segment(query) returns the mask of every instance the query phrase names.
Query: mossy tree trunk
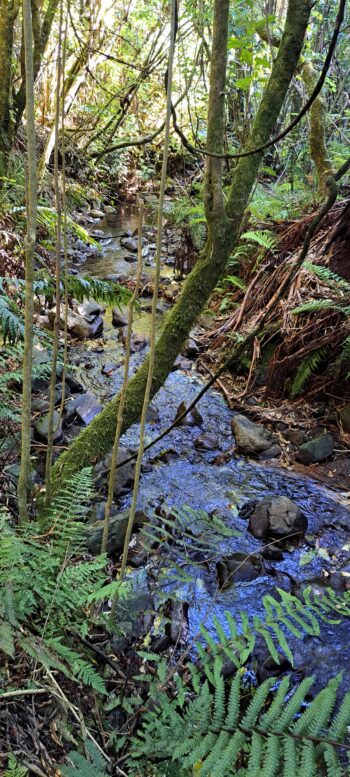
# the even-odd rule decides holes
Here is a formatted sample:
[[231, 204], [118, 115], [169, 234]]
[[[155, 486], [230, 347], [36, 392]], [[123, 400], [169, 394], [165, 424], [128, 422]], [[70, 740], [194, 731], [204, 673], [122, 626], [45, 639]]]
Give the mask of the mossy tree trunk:
[[[327, 121], [327, 108], [326, 101], [321, 93], [314, 100], [311, 106], [309, 115], [310, 125], [309, 136], [310, 150], [310, 154], [316, 168], [318, 183], [318, 190], [322, 199], [327, 193], [326, 179], [332, 174], [332, 170], [327, 149], [326, 131]], [[308, 97], [310, 97], [318, 82], [319, 76], [311, 62], [303, 62], [301, 69], [301, 75], [307, 90]], [[280, 38], [278, 34], [269, 33], [265, 18], [257, 23], [256, 30], [261, 39], [278, 49], [280, 43]]]
[[[311, 157], [314, 163], [317, 172], [318, 190], [321, 197], [325, 196], [327, 192], [326, 180], [332, 173], [331, 165], [328, 154], [326, 136], [327, 114], [327, 107], [326, 102], [322, 94], [319, 94], [314, 101], [310, 110], [310, 132], [309, 137]], [[311, 63], [307, 61], [302, 68], [302, 77], [306, 87], [309, 96], [313, 91], [318, 81], [319, 75]]]
[[[257, 153], [240, 160], [233, 171], [231, 188], [226, 207], [223, 200], [221, 173], [222, 160], [208, 158], [205, 185], [205, 207], [209, 230], [207, 245], [187, 280], [180, 298], [167, 319], [157, 344], [151, 396], [155, 394], [164, 383], [185, 340], [221, 276], [237, 240], [241, 223], [263, 154]], [[247, 143], [247, 151], [268, 142], [274, 128], [299, 59], [312, 5], [311, 0], [289, 0], [288, 11], [284, 31], [276, 60]], [[53, 489], [79, 469], [95, 462], [104, 456], [112, 446], [115, 433], [119, 396], [116, 396], [106, 407], [76, 439], [67, 451], [62, 454], [52, 471], [52, 481]], [[214, 0], [214, 21], [208, 115], [208, 151], [217, 153], [221, 152], [223, 140], [226, 64], [229, 12], [229, 0]], [[148, 359], [130, 381], [125, 401], [123, 430], [125, 430], [140, 417], [148, 371]]]

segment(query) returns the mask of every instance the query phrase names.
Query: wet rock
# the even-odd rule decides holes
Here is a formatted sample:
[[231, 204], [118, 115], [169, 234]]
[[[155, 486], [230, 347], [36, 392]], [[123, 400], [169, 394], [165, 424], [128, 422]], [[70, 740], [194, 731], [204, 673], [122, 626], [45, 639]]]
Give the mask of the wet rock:
[[75, 397], [70, 399], [65, 405], [63, 413], [64, 420], [66, 424], [70, 424], [74, 420], [76, 416], [76, 411], [78, 406], [84, 399], [83, 395], [79, 394], [79, 395]]
[[137, 253], [138, 249], [138, 240], [130, 237], [122, 237], [120, 241], [122, 247], [129, 251], [133, 253]]
[[[256, 504], [249, 520], [249, 529], [255, 538], [265, 540], [271, 537], [282, 539], [292, 535], [303, 536], [307, 529], [307, 520], [298, 506], [287, 497], [283, 496], [276, 497], [267, 497]], [[293, 540], [297, 537], [293, 536]]]
[[81, 316], [73, 314], [69, 314], [67, 323], [68, 325], [68, 330], [72, 336], [78, 339], [85, 339], [91, 337], [91, 325]]
[[232, 418], [231, 425], [232, 430], [235, 437], [237, 450], [243, 453], [260, 453], [269, 449], [275, 443], [275, 439], [270, 431], [267, 430], [263, 427], [251, 421], [243, 415], [237, 414]]
[[32, 399], [31, 405], [31, 408], [33, 412], [42, 414], [48, 411], [49, 409], [49, 402], [47, 399], [40, 397]]
[[[47, 413], [40, 418], [35, 422], [34, 427], [35, 431], [39, 438], [47, 442], [48, 437], [49, 421], [49, 414]], [[60, 416], [58, 412], [54, 410], [53, 421], [53, 427], [54, 431], [53, 438], [54, 443], [59, 441], [62, 437], [62, 428], [60, 420]]]
[[196, 449], [203, 450], [211, 451], [212, 450], [216, 450], [220, 447], [218, 439], [215, 435], [209, 433], [203, 432], [195, 441], [194, 445]]
[[74, 375], [68, 374], [66, 376], [66, 382], [72, 393], [80, 393], [84, 391], [84, 387], [81, 383]]
[[248, 558], [243, 553], [237, 553], [218, 562], [216, 567], [218, 582], [221, 589], [227, 588], [236, 583], [249, 582], [256, 579], [259, 575], [264, 573], [264, 566], [261, 556], [257, 554]]
[[97, 399], [95, 395], [91, 392], [87, 392], [87, 393], [83, 395], [79, 402], [77, 404], [75, 410], [76, 415], [80, 421], [87, 425], [91, 422], [94, 417], [101, 412], [102, 408]]
[[89, 216], [94, 219], [96, 218], [101, 219], [99, 218], [103, 218], [104, 214], [101, 210], [95, 209], [93, 209], [88, 212], [88, 216]]
[[277, 458], [281, 455], [282, 451], [279, 445], [278, 444], [274, 444], [269, 448], [267, 450], [260, 454], [259, 458], [264, 460]]
[[190, 338], [186, 341], [183, 351], [184, 356], [188, 357], [189, 358], [195, 358], [198, 356], [199, 352], [199, 348], [197, 344], [194, 339]]
[[96, 317], [103, 313], [105, 309], [101, 304], [92, 299], [77, 306], [77, 310], [78, 314], [82, 316], [83, 318]]
[[[190, 426], [192, 427], [197, 426], [201, 426], [203, 422], [203, 418], [195, 406], [193, 409], [189, 411], [183, 419], [179, 421], [179, 426]], [[181, 415], [185, 412], [186, 408], [186, 404], [184, 401], [179, 404], [176, 414], [175, 419], [176, 420], [181, 417]]]
[[127, 325], [128, 321], [127, 307], [123, 306], [122, 308], [117, 307], [112, 309], [112, 320], [113, 326], [118, 327], [123, 327]]
[[299, 446], [297, 457], [298, 461], [299, 461], [306, 465], [323, 461], [332, 455], [334, 447], [334, 439], [331, 434], [323, 434]]
[[91, 324], [90, 325], [90, 337], [98, 337], [101, 333], [102, 335], [104, 324], [103, 319], [100, 315], [96, 317], [95, 317]]
[[159, 412], [156, 406], [152, 404], [150, 404], [147, 410], [146, 421], [149, 423], [159, 423], [160, 419]]
[[[114, 496], [116, 497], [124, 493], [127, 493], [132, 488], [135, 474], [135, 460], [133, 460], [116, 470], [114, 484]], [[99, 462], [94, 468], [94, 477], [96, 480], [96, 486], [102, 486], [105, 482], [110, 470], [111, 462], [111, 453], [109, 453], [102, 462]], [[118, 453], [118, 464], [119, 464], [130, 456], [130, 450], [120, 445]]]
[[180, 369], [183, 370], [191, 370], [192, 368], [192, 361], [188, 359], [178, 356], [173, 366], [172, 371], [175, 371]]
[[[116, 505], [112, 505], [107, 547], [107, 552], [111, 557], [123, 549], [124, 542], [129, 516], [129, 509], [119, 512]], [[89, 532], [87, 543], [88, 549], [92, 554], [99, 554], [101, 550], [101, 546], [103, 531], [103, 524], [106, 503], [104, 502], [97, 507], [90, 515], [90, 520], [98, 522], [93, 525]], [[137, 527], [142, 525], [146, 519], [145, 513], [137, 512], [135, 516], [135, 521], [134, 526]]]
[[101, 370], [101, 373], [108, 376], [112, 374], [112, 373], [116, 371], [119, 365], [118, 365], [114, 363], [108, 362], [103, 365], [103, 366]]
[[117, 211], [114, 207], [109, 205], [105, 205], [103, 209], [105, 214], [110, 215], [117, 215]]
[[142, 334], [132, 333], [130, 343], [130, 349], [132, 354], [138, 352], [148, 345], [150, 341], [150, 338]]
[[134, 254], [128, 254], [123, 257], [125, 262], [129, 263], [133, 263], [137, 261], [137, 256]]

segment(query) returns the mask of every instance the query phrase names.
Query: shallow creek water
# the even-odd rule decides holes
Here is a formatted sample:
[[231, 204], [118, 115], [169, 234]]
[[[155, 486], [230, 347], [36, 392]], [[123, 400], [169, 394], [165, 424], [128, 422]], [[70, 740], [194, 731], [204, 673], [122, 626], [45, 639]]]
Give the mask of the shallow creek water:
[[[186, 506], [218, 515], [233, 532], [233, 536], [224, 538], [203, 564], [188, 563], [186, 570], [188, 577], [182, 581], [169, 582], [162, 587], [169, 596], [186, 603], [187, 617], [187, 637], [194, 638], [205, 614], [205, 626], [214, 635], [213, 616], [215, 615], [225, 628], [225, 611], [229, 611], [234, 618], [242, 609], [250, 617], [263, 614], [262, 596], [267, 593], [277, 597], [276, 587], [296, 591], [309, 583], [318, 592], [339, 574], [337, 570], [350, 561], [349, 528], [350, 513], [335, 500], [331, 493], [310, 479], [294, 475], [283, 469], [259, 464], [230, 452], [224, 463], [220, 463], [220, 456], [234, 447], [230, 423], [232, 412], [218, 391], [210, 390], [199, 402], [198, 409], [202, 417], [201, 426], [179, 426], [144, 455], [145, 465], [140, 484], [139, 508], [150, 515], [162, 503], [170, 508]], [[263, 543], [248, 532], [246, 519], [240, 517], [239, 510], [246, 501], [276, 495], [286, 495], [300, 506], [308, 520], [308, 528], [303, 543], [285, 550], [281, 561], [264, 561], [255, 579], [238, 581], [217, 593], [216, 563], [234, 554], [261, 554]], [[104, 333], [102, 339], [74, 347], [71, 352], [74, 361], [81, 361], [80, 376], [84, 385], [103, 400], [114, 395], [120, 386], [123, 370], [121, 366], [124, 348], [111, 322], [111, 314], [108, 310], [104, 316]], [[291, 640], [295, 656], [295, 671], [300, 675], [312, 672], [321, 684], [342, 669], [348, 670], [350, 658], [350, 621], [344, 621], [340, 624], [321, 624], [320, 636]], [[192, 400], [202, 386], [202, 380], [192, 365], [192, 369], [173, 371], [153, 401], [154, 420], [147, 425], [147, 442], [174, 421], [179, 402]], [[108, 236], [101, 256], [88, 259], [83, 272], [103, 278], [111, 274], [133, 274], [136, 265], [124, 261], [125, 250], [120, 247], [119, 236], [128, 229], [133, 232], [137, 226], [137, 214], [129, 209], [120, 213], [115, 223], [97, 224]], [[134, 326], [134, 332], [148, 333], [150, 299], [142, 301]], [[145, 569], [135, 571], [135, 590], [143, 601], [149, 590], [147, 563]], [[122, 444], [134, 450], [138, 447], [139, 426], [135, 424], [123, 437]], [[202, 450], [194, 445], [202, 433], [213, 435], [216, 441], [212, 450]], [[121, 365], [108, 377], [100, 372], [105, 362], [115, 362]], [[131, 371], [135, 370], [144, 357], [145, 350], [133, 355]], [[167, 305], [159, 301], [159, 329]], [[131, 493], [120, 499], [121, 509], [130, 505]], [[307, 565], [303, 563], [310, 548], [318, 551]], [[257, 660], [261, 666], [267, 654], [258, 647]], [[168, 278], [173, 275], [167, 266], [164, 273]], [[343, 689], [349, 684], [344, 676]], [[83, 367], [87, 361], [89, 369]]]

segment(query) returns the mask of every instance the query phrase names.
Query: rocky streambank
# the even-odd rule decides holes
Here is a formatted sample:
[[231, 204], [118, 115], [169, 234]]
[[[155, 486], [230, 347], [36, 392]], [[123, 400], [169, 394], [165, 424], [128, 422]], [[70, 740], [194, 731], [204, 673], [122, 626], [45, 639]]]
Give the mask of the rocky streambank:
[[[130, 642], [150, 632], [152, 649], [160, 651], [172, 645], [183, 646], [197, 635], [201, 621], [215, 637], [214, 616], [226, 629], [226, 613], [245, 612], [249, 618], [263, 615], [262, 596], [269, 595], [278, 598], [278, 588], [298, 594], [307, 586], [320, 593], [328, 586], [337, 591], [347, 590], [350, 577], [349, 512], [334, 495], [309, 478], [297, 476], [277, 466], [281, 451], [281, 430], [277, 421], [273, 430], [251, 420], [246, 414], [231, 411], [219, 393], [211, 389], [200, 401], [194, 411], [145, 454], [134, 534], [130, 554], [130, 578], [133, 588], [133, 612], [121, 643], [112, 649], [123, 649]], [[70, 310], [69, 328], [72, 337], [69, 354], [70, 370], [66, 379], [63, 424], [57, 423], [56, 445], [69, 445], [72, 438], [101, 411], [104, 403], [120, 389], [125, 348], [125, 311], [98, 305], [92, 300]], [[181, 414], [204, 384], [195, 367], [199, 349], [194, 331], [166, 382], [149, 409], [147, 441], [155, 437]], [[325, 624], [318, 638], [304, 637], [296, 651], [295, 671], [299, 674], [314, 672], [320, 683], [349, 664], [349, 624]], [[119, 279], [135, 264], [125, 259], [125, 251], [135, 254], [133, 223], [126, 229], [118, 225], [100, 254], [85, 259], [84, 271], [101, 278]], [[117, 470], [108, 551], [113, 563], [118, 561], [124, 539], [134, 477], [134, 462], [129, 462]], [[144, 279], [141, 302], [133, 327], [132, 370], [137, 369], [148, 349], [149, 297], [152, 292], [152, 232], [144, 234], [150, 270]], [[108, 457], [94, 467], [96, 494], [90, 513], [89, 552], [99, 552], [106, 494], [105, 484], [110, 462]], [[305, 464], [332, 456], [335, 441], [328, 433], [309, 440], [294, 437], [298, 455]], [[181, 289], [181, 282], [173, 277], [174, 254], [166, 254], [159, 303], [159, 330], [168, 307]], [[38, 449], [46, 439], [47, 383], [42, 376], [35, 385], [33, 432]], [[258, 643], [250, 662], [251, 670], [261, 677], [281, 672]], [[124, 435], [119, 454], [120, 464], [137, 450], [139, 429], [136, 424]], [[62, 396], [61, 377], [57, 372], [57, 410]], [[42, 365], [48, 357], [44, 349], [33, 357]], [[180, 537], [175, 523], [180, 510], [182, 515]], [[78, 335], [77, 316], [85, 322]], [[41, 310], [36, 315], [50, 317], [49, 312]], [[133, 272], [129, 270], [124, 281], [129, 282]]]

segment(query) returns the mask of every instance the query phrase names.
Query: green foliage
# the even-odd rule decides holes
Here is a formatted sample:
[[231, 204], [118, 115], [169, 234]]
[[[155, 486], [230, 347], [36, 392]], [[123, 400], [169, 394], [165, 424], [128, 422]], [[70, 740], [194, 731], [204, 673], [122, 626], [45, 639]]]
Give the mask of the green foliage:
[[[350, 334], [342, 344], [341, 353], [339, 359], [338, 358], [337, 363], [342, 373], [349, 368], [350, 364]], [[346, 372], [346, 379], [348, 379], [350, 375], [350, 372]]]
[[[86, 517], [92, 492], [91, 470], [84, 470], [71, 479], [38, 519], [14, 531], [10, 524], [9, 517], [4, 511], [0, 515], [0, 528], [2, 539], [0, 550], [0, 619], [4, 626], [0, 648], [5, 653], [11, 656], [15, 639], [27, 655], [45, 667], [58, 669], [69, 677], [90, 687], [100, 693], [105, 693], [105, 687], [101, 677], [88, 657], [78, 649], [77, 635], [84, 638], [89, 627], [87, 616], [90, 601], [103, 601], [108, 595], [104, 588], [106, 559], [103, 555], [92, 560], [81, 560], [81, 555], [85, 550], [86, 528], [82, 520]], [[122, 599], [126, 586], [120, 582], [118, 592]]]
[[73, 765], [72, 767], [68, 766], [59, 766], [63, 777], [107, 777], [107, 773], [105, 769], [106, 765], [106, 760], [97, 748], [91, 742], [87, 741], [85, 743], [85, 747], [89, 754], [90, 760], [82, 756], [79, 752], [75, 751], [69, 753], [69, 758]]
[[326, 356], [328, 351], [324, 346], [323, 348], [317, 349], [313, 351], [305, 357], [299, 366], [292, 385], [291, 393], [291, 397], [294, 398], [299, 395], [304, 386], [311, 376], [317, 369]]
[[171, 214], [176, 224], [182, 225], [187, 223], [194, 246], [200, 251], [205, 245], [207, 234], [207, 227], [203, 201], [202, 200], [202, 186], [198, 186], [194, 187], [197, 189], [195, 197], [186, 196], [179, 198], [172, 203]]
[[[24, 338], [24, 320], [22, 310], [24, 299], [24, 280], [0, 278], [0, 328], [4, 342], [13, 345]], [[81, 302], [92, 298], [97, 301], [110, 305], [114, 304], [120, 307], [127, 304], [131, 295], [130, 290], [117, 283], [103, 280], [88, 276], [76, 276], [68, 275], [67, 282], [68, 295]], [[38, 296], [43, 295], [48, 303], [53, 303], [55, 295], [55, 280], [47, 274], [39, 273], [34, 282], [34, 293]], [[35, 327], [35, 334], [39, 336], [42, 341], [45, 337], [45, 333]], [[16, 292], [11, 296], [5, 289], [5, 282]], [[63, 298], [65, 290], [64, 278], [61, 282], [61, 294]]]
[[177, 579], [187, 579], [186, 566], [190, 564], [202, 563], [207, 559], [211, 558], [216, 549], [222, 548], [224, 541], [240, 534], [215, 515], [208, 516], [206, 511], [185, 506], [181, 508], [172, 507], [168, 515], [161, 518], [155, 516], [143, 526], [139, 536], [142, 544], [146, 551], [150, 552], [155, 545], [159, 545], [163, 548], [161, 569], [159, 574], [169, 580], [173, 577]]
[[286, 180], [276, 183], [271, 186], [267, 186], [261, 183], [257, 184], [249, 209], [254, 223], [260, 223], [267, 220], [276, 221], [287, 219], [299, 216], [304, 207], [308, 207], [311, 201], [311, 194], [309, 188], [305, 187], [304, 181], [299, 178], [294, 182], [294, 186]]
[[313, 594], [312, 589], [306, 588], [300, 599], [281, 589], [277, 589], [280, 597], [279, 601], [270, 595], [264, 596], [262, 600], [265, 612], [264, 619], [254, 616], [252, 623], [244, 612], [240, 612], [238, 619], [234, 619], [228, 610], [225, 614], [227, 623], [221, 624], [216, 617], [213, 621], [217, 638], [216, 640], [203, 625], [200, 630], [205, 644], [199, 643], [197, 647], [203, 661], [207, 660], [206, 646], [209, 648], [211, 656], [221, 655], [223, 651], [227, 657], [238, 668], [242, 667], [254, 649], [257, 637], [262, 638], [271, 656], [276, 663], [280, 663], [279, 649], [293, 666], [293, 654], [287, 638], [288, 633], [297, 638], [301, 638], [305, 634], [317, 637], [320, 633], [319, 621], [330, 619], [338, 623], [339, 619], [350, 616], [350, 596], [347, 592], [343, 597], [337, 597], [330, 588], [320, 597]]
[[8, 343], [13, 346], [18, 340], [24, 338], [24, 323], [22, 314], [19, 306], [16, 301], [9, 296], [3, 289], [3, 279], [0, 278], [0, 328], [4, 344]]
[[350, 692], [346, 695], [336, 717], [331, 717], [337, 702], [337, 691], [341, 676], [334, 677], [316, 696], [311, 703], [307, 703], [313, 683], [313, 677], [304, 679], [296, 689], [287, 676], [283, 678], [277, 691], [273, 691], [274, 678], [269, 678], [256, 689], [251, 691], [249, 704], [247, 700], [248, 693], [241, 674], [237, 672], [230, 684], [224, 681], [222, 659], [217, 655], [210, 664], [204, 666], [205, 681], [196, 666], [191, 665], [191, 684], [185, 698], [181, 692], [182, 680], [175, 679], [179, 693], [171, 698], [161, 691], [154, 709], [146, 713], [141, 731], [133, 743], [131, 765], [153, 762], [162, 764], [163, 773], [168, 774], [167, 763], [176, 765], [178, 777], [189, 777], [193, 772], [205, 777], [226, 777], [237, 774], [238, 765], [242, 767], [239, 774], [249, 777], [253, 775], [296, 777], [303, 775], [326, 775], [330, 777], [343, 774], [337, 746], [342, 747], [350, 719]]
[[266, 250], [272, 251], [276, 246], [276, 236], [271, 232], [267, 230], [263, 230], [257, 231], [250, 230], [241, 235], [241, 239], [243, 239], [249, 242], [257, 243], [258, 245]]
[[[68, 275], [67, 280], [67, 287], [68, 295], [81, 302], [84, 300], [92, 298], [96, 301], [105, 303], [109, 305], [116, 304], [120, 306], [127, 304], [131, 295], [129, 289], [117, 283], [110, 281], [102, 280], [90, 276]], [[48, 302], [53, 302], [55, 294], [55, 283], [53, 278], [48, 275], [40, 273], [34, 282], [34, 291], [36, 295], [43, 295]], [[61, 278], [61, 294], [64, 295], [65, 289], [64, 278]]]
[[4, 777], [26, 777], [28, 774], [28, 769], [20, 765], [17, 761], [14, 755], [11, 752], [8, 759], [8, 765], [6, 770], [4, 773]]
[[296, 315], [298, 314], [307, 313], [320, 312], [320, 311], [332, 309], [336, 311], [340, 311], [343, 309], [333, 301], [329, 299], [319, 299], [317, 300], [312, 300], [294, 308], [291, 312]]
[[330, 287], [336, 289], [339, 293], [343, 291], [349, 294], [350, 290], [350, 284], [343, 278], [330, 270], [329, 268], [322, 265], [316, 265], [311, 262], [304, 261], [303, 268], [307, 270], [313, 274]]
[[[37, 211], [37, 223], [45, 228], [51, 237], [55, 239], [57, 224], [57, 211], [53, 208], [39, 204]], [[77, 223], [67, 214], [67, 229], [73, 233], [86, 243], [94, 246], [99, 250], [101, 250], [99, 243], [90, 236], [86, 229]], [[25, 214], [25, 209], [22, 207], [18, 207], [11, 209], [13, 214], [18, 213]]]

